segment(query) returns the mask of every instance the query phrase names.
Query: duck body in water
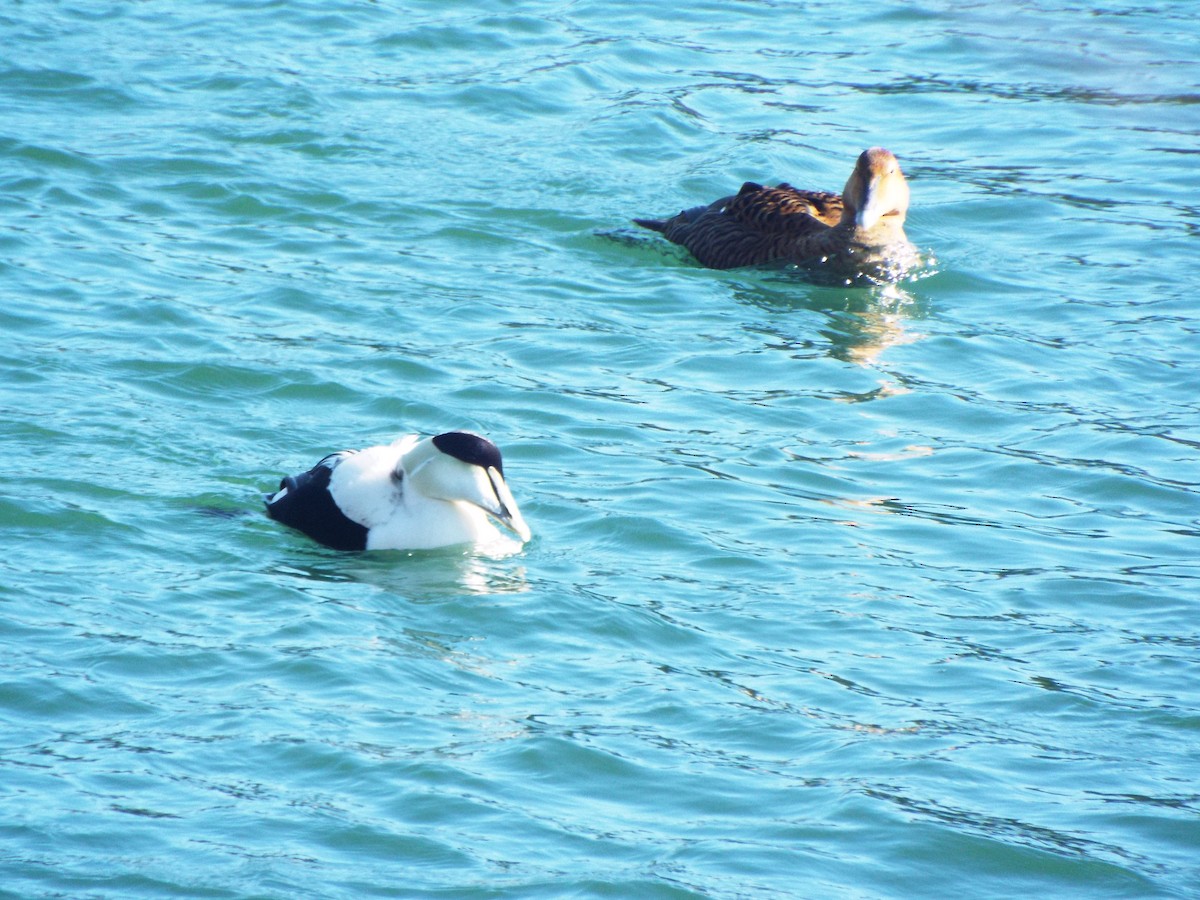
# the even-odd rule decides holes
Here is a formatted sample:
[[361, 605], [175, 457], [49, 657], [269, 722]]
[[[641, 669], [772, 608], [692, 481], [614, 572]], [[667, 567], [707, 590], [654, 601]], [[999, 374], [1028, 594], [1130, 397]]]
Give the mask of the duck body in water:
[[909, 188], [895, 156], [887, 149], [877, 147], [862, 151], [842, 193], [798, 189], [785, 183], [772, 188], [746, 181], [737, 194], [688, 210], [668, 219], [634, 219], [635, 223], [663, 234], [667, 239], [688, 249], [701, 264], [710, 268], [725, 269], [782, 262], [841, 279], [895, 280], [917, 261], [916, 251], [903, 229], [909, 202]]
[[493, 544], [503, 536], [495, 525], [501, 525], [524, 544], [532, 536], [505, 481], [500, 451], [491, 441], [474, 433], [457, 431], [426, 438], [408, 434], [390, 444], [330, 454], [305, 473], [283, 478], [277, 491], [267, 499], [267, 515], [336, 550], [428, 549], [461, 544]]

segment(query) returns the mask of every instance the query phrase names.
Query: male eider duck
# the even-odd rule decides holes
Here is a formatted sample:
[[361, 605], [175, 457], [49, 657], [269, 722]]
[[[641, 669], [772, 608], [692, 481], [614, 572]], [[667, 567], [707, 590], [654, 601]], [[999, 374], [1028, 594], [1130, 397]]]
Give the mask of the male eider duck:
[[841, 195], [828, 192], [797, 189], [785, 183], [772, 188], [751, 182], [744, 183], [736, 195], [684, 211], [669, 219], [634, 219], [637, 224], [663, 234], [668, 240], [686, 247], [704, 267], [726, 269], [781, 261], [839, 276], [885, 275], [901, 262], [906, 269], [917, 256], [903, 229], [909, 201], [909, 188], [895, 156], [888, 150], [877, 146], [861, 153]]
[[267, 499], [268, 516], [338, 550], [428, 549], [460, 544], [487, 544], [504, 536], [494, 523], [499, 522], [525, 543], [532, 536], [504, 479], [501, 453], [494, 443], [475, 433], [454, 431], [423, 439], [417, 435], [405, 435], [391, 444], [338, 452], [325, 457], [307, 472], [283, 478], [278, 491]]

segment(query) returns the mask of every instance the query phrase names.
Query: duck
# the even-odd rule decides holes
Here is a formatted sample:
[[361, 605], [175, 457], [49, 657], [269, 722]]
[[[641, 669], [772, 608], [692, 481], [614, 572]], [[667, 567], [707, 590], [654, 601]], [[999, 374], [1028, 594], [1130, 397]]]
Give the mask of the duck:
[[871, 147], [860, 154], [841, 194], [796, 188], [785, 182], [773, 187], [745, 181], [738, 193], [665, 219], [634, 219], [635, 224], [663, 234], [667, 239], [688, 249], [702, 265], [718, 270], [783, 262], [841, 277], [864, 275], [872, 279], [896, 274], [897, 263], [905, 272], [917, 255], [903, 228], [909, 204], [909, 187], [895, 155], [884, 147]]
[[328, 454], [306, 472], [282, 478], [278, 490], [266, 498], [267, 516], [299, 531], [323, 545], [339, 550], [425, 550], [461, 544], [490, 544], [506, 537], [497, 524], [525, 544], [532, 535], [505, 480], [500, 450], [491, 440], [470, 431], [451, 431], [429, 437], [409, 433], [388, 444]]

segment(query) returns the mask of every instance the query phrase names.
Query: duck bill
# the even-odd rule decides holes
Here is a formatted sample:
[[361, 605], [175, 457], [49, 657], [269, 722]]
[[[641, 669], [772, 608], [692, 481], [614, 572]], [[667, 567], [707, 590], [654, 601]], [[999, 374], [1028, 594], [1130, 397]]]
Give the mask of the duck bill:
[[528, 542], [532, 535], [503, 477], [497, 469], [489, 467], [487, 473], [493, 495], [489, 500], [478, 504], [483, 510], [518, 537], [523, 542]]
[[874, 227], [885, 215], [891, 211], [888, 207], [878, 178], [872, 178], [868, 184], [864, 193], [863, 200], [856, 213], [855, 224], [859, 229], [868, 230]]

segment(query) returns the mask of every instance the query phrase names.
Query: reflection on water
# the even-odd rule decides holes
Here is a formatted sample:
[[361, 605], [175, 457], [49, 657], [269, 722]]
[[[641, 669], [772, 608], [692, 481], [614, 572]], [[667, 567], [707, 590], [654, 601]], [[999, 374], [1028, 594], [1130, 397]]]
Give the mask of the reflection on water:
[[[896, 284], [887, 284], [872, 292], [874, 303], [855, 314], [860, 324], [856, 332], [855, 340], [846, 342], [840, 359], [866, 366], [874, 365], [885, 351], [891, 347], [916, 341], [921, 338], [921, 334], [913, 331], [908, 327], [912, 309], [917, 305], [916, 297]], [[904, 388], [889, 382], [893, 386], [889, 393], [904, 392]]]
[[[831, 289], [806, 287], [791, 281], [775, 279], [757, 285], [742, 285], [734, 294], [737, 299], [769, 312], [774, 316], [789, 309], [817, 311], [826, 314], [828, 324], [819, 331], [828, 341], [827, 354], [832, 358], [866, 367], [874, 367], [888, 348], [920, 340], [923, 334], [913, 329], [912, 322], [924, 315], [923, 302], [911, 289], [899, 284], [878, 285], [868, 288]], [[906, 388], [888, 379], [866, 399], [873, 399], [877, 396], [906, 392]], [[795, 350], [798, 341], [780, 327], [775, 333], [777, 349]]]
[[511, 562], [509, 553], [495, 555], [486, 548], [450, 548], [426, 551], [374, 551], [367, 553], [340, 553], [313, 548], [313, 559], [279, 568], [275, 573], [311, 582], [367, 584], [387, 594], [415, 602], [442, 600], [465, 595], [478, 596], [522, 593], [529, 590], [525, 567]]
[[[405, 888], [422, 895], [607, 893], [616, 896], [939, 896], [969, 884], [984, 896], [1193, 896], [1198, 877], [1196, 661], [1198, 349], [1194, 270], [1199, 4], [1021, 2], [1007, 18], [985, 4], [777, 4], [703, 4], [667, 18], [635, 4], [402, 4], [306, 4], [112, 4], [86, 18], [49, 4], [8, 4], [0, 17], [5, 298], [9, 470], [0, 516], [10, 520], [3, 594], [6, 858], [0, 880], [13, 896], [251, 893], [353, 897]], [[385, 433], [449, 422], [505, 436], [539, 537], [521, 550], [336, 553], [281, 529], [261, 513], [262, 461], [341, 433]], [[896, 147], [913, 174], [914, 238], [946, 258], [884, 283], [823, 283], [787, 267], [710, 271], [627, 217], [768, 175], [836, 189], [851, 155], [874, 141]]]
[[872, 254], [862, 259], [859, 269], [849, 276], [828, 265], [826, 258], [812, 264], [796, 264], [787, 266], [787, 270], [798, 274], [813, 284], [834, 287], [861, 287], [882, 286], [913, 281], [926, 277], [935, 271], [936, 259], [931, 253], [923, 254], [912, 244], [905, 243], [886, 248], [877, 255]]

